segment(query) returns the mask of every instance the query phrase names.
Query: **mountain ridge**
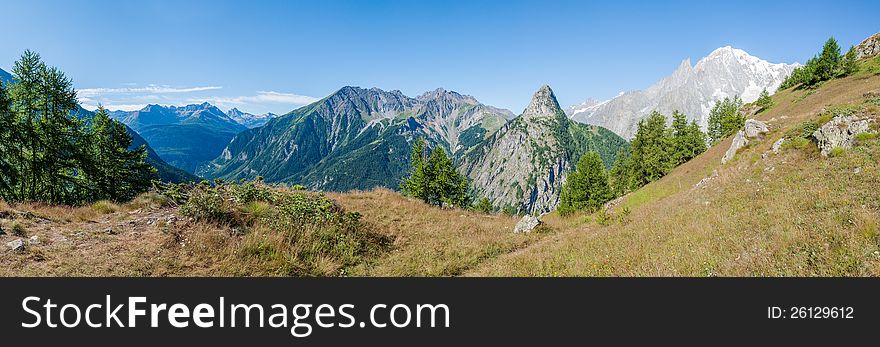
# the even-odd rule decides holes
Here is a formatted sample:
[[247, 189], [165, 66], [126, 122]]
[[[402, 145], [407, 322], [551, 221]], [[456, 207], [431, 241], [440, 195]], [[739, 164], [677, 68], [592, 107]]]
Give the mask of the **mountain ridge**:
[[669, 116], [674, 110], [682, 111], [691, 120], [696, 120], [705, 131], [708, 123], [708, 114], [715, 101], [738, 95], [746, 102], [755, 101], [764, 87], [772, 94], [798, 64], [771, 63], [750, 55], [743, 50], [728, 46], [724, 46], [716, 49], [692, 66], [690, 58], [684, 59], [673, 72], [645, 89], [625, 92], [608, 100], [587, 102], [569, 107], [567, 112], [571, 118], [579, 122], [603, 126], [626, 138], [630, 138], [634, 135], [637, 122], [656, 110]]
[[512, 112], [481, 104], [475, 98], [440, 88], [422, 94], [414, 98], [406, 96], [398, 90], [387, 91], [380, 89], [345, 86], [320, 100], [273, 119], [261, 127], [245, 131], [234, 138], [220, 156], [200, 170], [205, 176], [229, 179], [253, 178], [260, 175], [269, 182], [284, 182], [302, 184], [314, 189], [341, 191], [353, 189], [365, 189], [380, 186], [397, 189], [400, 180], [408, 169], [409, 149], [413, 140], [421, 136], [432, 144], [446, 147], [455, 158], [464, 154], [501, 126]]

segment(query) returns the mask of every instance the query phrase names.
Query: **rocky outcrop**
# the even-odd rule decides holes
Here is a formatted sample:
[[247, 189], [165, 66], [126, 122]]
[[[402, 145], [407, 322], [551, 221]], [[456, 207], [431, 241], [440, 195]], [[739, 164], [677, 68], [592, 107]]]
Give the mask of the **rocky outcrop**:
[[830, 121], [822, 126], [812, 134], [817, 143], [822, 155], [827, 156], [835, 148], [842, 148], [847, 149], [852, 147], [856, 135], [862, 133], [871, 132], [870, 124], [874, 120], [867, 118], [860, 118], [856, 116], [846, 116], [840, 115], [835, 117]]
[[730, 147], [722, 158], [721, 163], [724, 164], [733, 159], [739, 149], [748, 145], [750, 139], [758, 138], [769, 131], [769, 129], [766, 124], [760, 121], [751, 119], [745, 121], [743, 129], [738, 131], [734, 137]]
[[600, 144], [605, 148], [612, 148], [616, 154], [616, 147], [625, 145], [625, 141], [606, 129], [578, 124], [568, 119], [560, 107], [550, 87], [545, 85], [538, 90], [522, 114], [506, 124], [462, 161], [460, 168], [471, 180], [478, 195], [488, 198], [494, 206], [511, 207], [525, 214], [538, 214], [552, 211], [558, 203], [559, 193], [568, 173], [573, 167], [573, 162], [586, 150], [596, 148]]
[[857, 46], [856, 47], [857, 58], [860, 59], [872, 57], [880, 54], [880, 33], [877, 33], [866, 39]]
[[526, 215], [521, 218], [519, 222], [515, 225], [514, 233], [519, 233], [530, 232], [543, 223], [541, 220], [534, 216], [530, 215]]

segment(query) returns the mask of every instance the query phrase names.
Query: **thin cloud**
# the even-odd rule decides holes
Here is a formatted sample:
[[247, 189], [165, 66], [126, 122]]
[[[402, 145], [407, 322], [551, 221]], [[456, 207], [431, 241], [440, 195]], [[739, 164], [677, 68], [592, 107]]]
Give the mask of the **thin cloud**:
[[78, 94], [85, 97], [93, 97], [108, 94], [158, 94], [181, 93], [187, 93], [223, 89], [219, 86], [190, 87], [180, 88], [163, 85], [156, 85], [152, 84], [144, 87], [107, 88], [87, 88], [78, 90]]
[[[146, 104], [100, 104], [106, 109], [112, 111], [133, 111], [140, 110], [147, 106]], [[82, 103], [81, 106], [86, 109], [93, 111], [98, 109], [97, 105], [89, 103]]]
[[273, 103], [297, 105], [305, 105], [316, 101], [320, 99], [314, 97], [296, 94], [271, 91], [258, 91], [256, 95], [246, 96], [224, 97], [190, 98], [191, 102], [205, 101], [221, 105], [238, 105], [256, 103]]

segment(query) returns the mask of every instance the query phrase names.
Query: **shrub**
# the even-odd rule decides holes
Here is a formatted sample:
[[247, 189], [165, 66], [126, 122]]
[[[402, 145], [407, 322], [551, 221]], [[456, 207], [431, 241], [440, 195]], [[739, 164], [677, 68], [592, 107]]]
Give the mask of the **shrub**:
[[494, 212], [494, 208], [488, 198], [484, 197], [478, 201], [480, 202], [473, 206], [473, 210], [478, 212], [483, 213], [489, 214]]
[[207, 184], [203, 183], [196, 186], [190, 191], [189, 196], [185, 203], [181, 206], [180, 210], [183, 215], [191, 217], [199, 221], [205, 221], [220, 224], [233, 225], [237, 225], [236, 221], [233, 217], [232, 206], [228, 204], [217, 188], [211, 187]]
[[109, 201], [105, 200], [101, 200], [92, 204], [91, 208], [100, 214], [108, 214], [116, 212], [119, 210], [119, 206]]
[[614, 216], [607, 211], [605, 208], [599, 210], [596, 216], [596, 223], [602, 226], [607, 226], [611, 224], [614, 220]]
[[809, 139], [815, 131], [819, 129], [819, 125], [816, 121], [808, 120], [803, 122], [799, 125], [786, 133], [785, 137], [791, 139], [799, 138], [804, 139]]
[[829, 153], [829, 157], [838, 157], [842, 156], [845, 152], [845, 149], [841, 147], [833, 147]]
[[11, 229], [12, 235], [18, 237], [27, 237], [27, 231], [24, 225], [23, 225], [17, 221], [13, 221]]
[[272, 273], [284, 275], [318, 275], [343, 274], [345, 268], [388, 249], [392, 243], [390, 238], [373, 231], [371, 227], [362, 221], [360, 213], [346, 211], [334, 201], [321, 193], [271, 188], [258, 181], [235, 184], [215, 181], [213, 186], [205, 182], [197, 185], [177, 185], [166, 187], [167, 191], [184, 198], [180, 210], [182, 214], [198, 220], [232, 228], [231, 237], [242, 237], [238, 256], [249, 258], [259, 258], [259, 263], [273, 269]]

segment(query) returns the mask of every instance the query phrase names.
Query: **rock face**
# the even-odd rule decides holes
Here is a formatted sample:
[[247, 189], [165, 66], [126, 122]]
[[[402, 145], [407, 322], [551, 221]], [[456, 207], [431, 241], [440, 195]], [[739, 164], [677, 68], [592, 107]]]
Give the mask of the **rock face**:
[[415, 98], [409, 97], [398, 91], [386, 91], [376, 88], [367, 89], [347, 86], [314, 103], [273, 119], [263, 126], [245, 131], [237, 135], [228, 143], [219, 156], [198, 172], [206, 178], [247, 179], [263, 176], [266, 182], [301, 184], [311, 189], [331, 191], [345, 191], [355, 189], [369, 189], [380, 186], [398, 189], [400, 181], [407, 172], [411, 145], [416, 138], [424, 138], [431, 147], [443, 146], [456, 161], [513, 117], [512, 112], [482, 104], [473, 97], [441, 89], [428, 92]]
[[857, 57], [859, 59], [867, 58], [875, 56], [880, 54], [880, 33], [877, 33], [866, 39], [856, 47]]
[[471, 180], [478, 195], [488, 198], [495, 206], [510, 207], [527, 214], [549, 212], [558, 204], [559, 192], [567, 174], [581, 155], [591, 150], [598, 151], [607, 165], [613, 161], [613, 156], [621, 146], [626, 146], [625, 141], [604, 128], [582, 125], [569, 120], [560, 107], [550, 87], [545, 85], [538, 90], [522, 114], [506, 124], [462, 161], [460, 168]]
[[861, 119], [854, 116], [836, 116], [830, 121], [822, 126], [812, 134], [817, 143], [822, 155], [827, 156], [834, 148], [838, 147], [846, 149], [851, 148], [856, 135], [872, 131], [869, 126], [873, 119]]
[[733, 159], [739, 149], [745, 146], [749, 143], [749, 139], [755, 138], [761, 136], [769, 131], [767, 125], [763, 122], [752, 119], [749, 119], [745, 121], [743, 129], [738, 131], [734, 137], [731, 145], [722, 158], [721, 163], [724, 164]]
[[773, 64], [750, 55], [744, 51], [727, 46], [717, 49], [692, 66], [689, 59], [682, 62], [675, 72], [643, 91], [634, 91], [623, 93], [609, 100], [598, 102], [591, 100], [571, 107], [568, 112], [572, 119], [580, 122], [602, 126], [629, 140], [634, 136], [638, 122], [646, 117], [655, 109], [669, 117], [674, 110], [682, 111], [691, 120], [695, 120], [705, 130], [708, 124], [708, 115], [715, 102], [724, 98], [738, 95], [746, 102], [756, 101], [763, 88], [772, 94], [798, 64]]
[[527, 216], [522, 217], [515, 227], [514, 232], [515, 233], [531, 232], [533, 230], [542, 223], [538, 218], [530, 215], [525, 215]]

